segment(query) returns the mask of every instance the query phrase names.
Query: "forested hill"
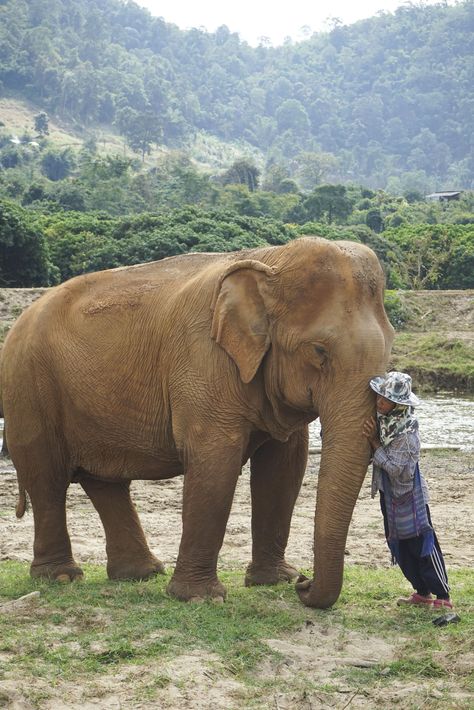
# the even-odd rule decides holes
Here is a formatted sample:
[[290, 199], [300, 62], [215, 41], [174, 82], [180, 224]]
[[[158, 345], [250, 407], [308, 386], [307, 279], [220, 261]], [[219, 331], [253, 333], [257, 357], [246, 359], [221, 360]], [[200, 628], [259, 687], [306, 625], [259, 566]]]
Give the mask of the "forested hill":
[[384, 14], [346, 27], [335, 22], [332, 30], [296, 44], [290, 42], [276, 49], [262, 45], [254, 49], [223, 25], [214, 34], [195, 29], [185, 32], [132, 3], [115, 0], [0, 0], [0, 88], [3, 94], [28, 98], [51, 115], [72, 120], [89, 130], [98, 124], [113, 125], [138, 150], [146, 151], [153, 142], [179, 146], [201, 129], [228, 141], [244, 140], [260, 150], [268, 163], [287, 165], [294, 172], [311, 156], [325, 180], [346, 182], [355, 180], [373, 187], [391, 188], [404, 173], [415, 173], [438, 189], [467, 188], [474, 186], [474, 0], [465, 0], [450, 8], [443, 3], [434, 6], [404, 5], [393, 14]]

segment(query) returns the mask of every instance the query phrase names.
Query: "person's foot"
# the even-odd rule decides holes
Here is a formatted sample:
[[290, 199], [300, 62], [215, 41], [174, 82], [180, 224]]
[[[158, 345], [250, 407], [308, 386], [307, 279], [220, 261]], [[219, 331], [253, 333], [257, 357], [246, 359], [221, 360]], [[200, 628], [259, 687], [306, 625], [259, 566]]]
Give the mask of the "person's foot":
[[454, 608], [452, 602], [448, 599], [438, 599], [438, 598], [433, 600], [433, 608], [436, 610], [441, 610], [446, 609], [451, 610]]
[[428, 606], [432, 606], [434, 602], [440, 600], [433, 600], [432, 594], [424, 595], [419, 594], [415, 592], [409, 597], [402, 597], [397, 600], [397, 605], [401, 606], [405, 605]]

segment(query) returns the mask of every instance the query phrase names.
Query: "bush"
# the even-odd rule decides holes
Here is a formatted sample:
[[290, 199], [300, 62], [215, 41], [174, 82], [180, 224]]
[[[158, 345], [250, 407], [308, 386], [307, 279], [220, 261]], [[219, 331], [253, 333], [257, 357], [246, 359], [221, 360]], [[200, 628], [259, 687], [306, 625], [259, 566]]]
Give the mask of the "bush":
[[6, 200], [0, 200], [0, 283], [6, 287], [28, 287], [49, 285], [49, 262], [45, 239], [42, 230], [33, 225], [27, 211], [20, 207], [16, 203]]
[[409, 312], [404, 301], [398, 292], [393, 290], [387, 290], [385, 293], [384, 304], [387, 315], [393, 327], [397, 330], [402, 329], [409, 317]]

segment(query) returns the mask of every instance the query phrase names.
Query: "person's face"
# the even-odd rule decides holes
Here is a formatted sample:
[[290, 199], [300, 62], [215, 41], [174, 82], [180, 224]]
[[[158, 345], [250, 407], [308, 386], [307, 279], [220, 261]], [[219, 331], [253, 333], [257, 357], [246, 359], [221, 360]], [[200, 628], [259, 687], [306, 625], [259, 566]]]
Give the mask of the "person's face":
[[376, 402], [376, 408], [378, 413], [382, 415], [387, 415], [395, 408], [396, 404], [388, 399], [380, 395], [377, 395]]

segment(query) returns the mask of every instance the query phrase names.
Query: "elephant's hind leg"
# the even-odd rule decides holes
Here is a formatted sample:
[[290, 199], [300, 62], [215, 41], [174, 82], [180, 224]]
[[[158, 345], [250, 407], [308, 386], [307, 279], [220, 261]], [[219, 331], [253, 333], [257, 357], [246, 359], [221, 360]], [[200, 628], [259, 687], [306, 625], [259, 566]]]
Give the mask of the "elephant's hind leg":
[[[44, 577], [63, 582], [72, 581], [83, 576], [83, 571], [76, 563], [72, 555], [71, 544], [66, 522], [66, 496], [69, 483], [66, 473], [67, 467], [61, 452], [53, 446], [43, 431], [32, 444], [20, 446], [13, 436], [9, 440], [10, 453], [17, 472], [19, 487], [27, 492], [31, 502], [34, 520], [34, 556], [30, 569], [31, 577]], [[9, 427], [9, 431], [18, 431], [20, 427]]]
[[252, 560], [247, 569], [245, 580], [246, 586], [261, 584], [275, 584], [281, 581], [290, 581], [298, 575], [297, 570], [286, 562], [284, 556], [289, 534], [293, 510], [301, 485], [307, 461], [308, 435], [306, 427], [291, 436], [287, 442], [269, 441], [262, 445], [252, 457], [251, 462], [252, 532]]
[[108, 560], [107, 567], [108, 576], [112, 579], [144, 579], [159, 573], [164, 573], [164, 567], [161, 561], [154, 556], [148, 546], [134, 505], [130, 497], [130, 481], [117, 481], [111, 482], [99, 480], [85, 475], [80, 481], [83, 488], [99, 514], [105, 531], [107, 556]]
[[62, 582], [72, 581], [83, 576], [83, 572], [73, 559], [70, 540], [66, 523], [66, 501], [67, 485], [56, 483], [45, 486], [43, 482], [36, 479], [34, 483], [30, 483], [25, 486], [31, 500], [34, 518], [35, 535], [34, 544], [34, 558], [30, 568], [31, 577], [45, 577]]

